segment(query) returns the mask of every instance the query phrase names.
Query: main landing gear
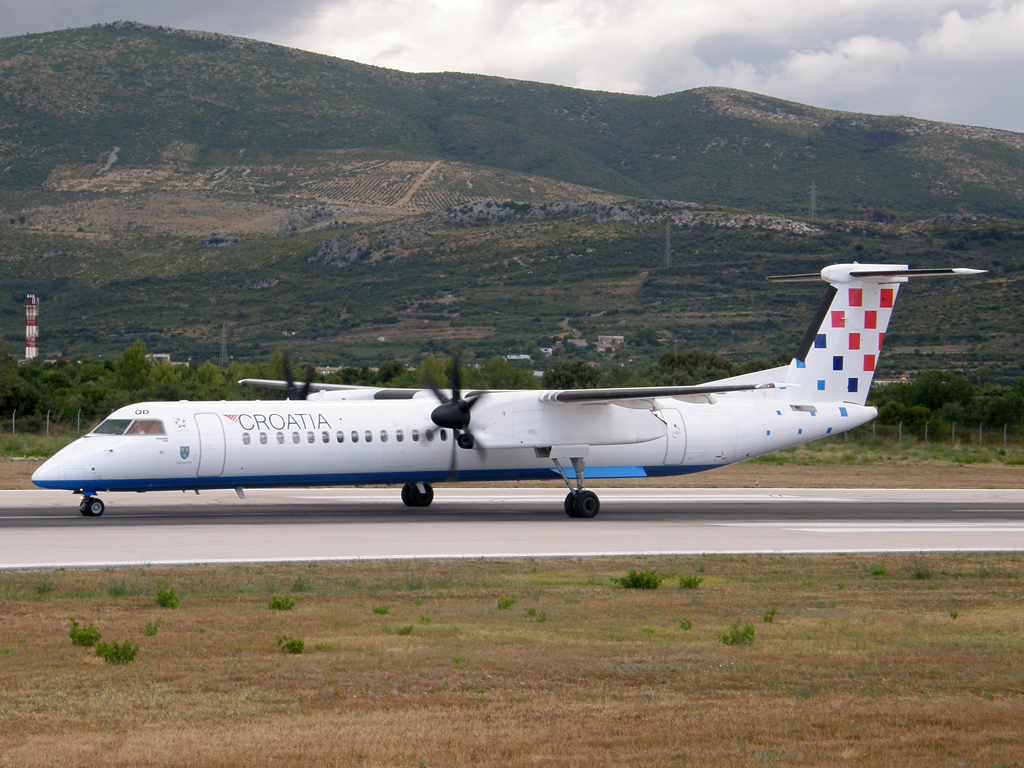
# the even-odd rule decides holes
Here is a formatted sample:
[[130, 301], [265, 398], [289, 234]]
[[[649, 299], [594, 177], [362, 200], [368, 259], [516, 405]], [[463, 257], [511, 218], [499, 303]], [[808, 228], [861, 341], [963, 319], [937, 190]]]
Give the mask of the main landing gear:
[[408, 483], [403, 486], [401, 494], [402, 500], [405, 505], [411, 507], [427, 507], [432, 503], [433, 497], [433, 490], [431, 485], [427, 483]]
[[83, 516], [92, 517], [99, 517], [104, 513], [105, 507], [104, 503], [98, 497], [84, 496], [78, 509]]
[[552, 459], [566, 485], [570, 490], [564, 502], [564, 508], [567, 515], [572, 518], [584, 518], [588, 519], [596, 517], [600, 509], [600, 502], [598, 496], [592, 491], [584, 490], [583, 485], [585, 462], [582, 458], [570, 458], [576, 478], [576, 484], [575, 489], [567, 476], [558, 459]]

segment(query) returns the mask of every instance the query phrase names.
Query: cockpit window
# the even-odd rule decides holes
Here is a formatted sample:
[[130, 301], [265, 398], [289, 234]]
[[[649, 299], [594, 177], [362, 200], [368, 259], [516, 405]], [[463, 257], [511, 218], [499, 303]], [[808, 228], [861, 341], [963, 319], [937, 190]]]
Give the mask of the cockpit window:
[[162, 422], [158, 420], [149, 420], [139, 419], [134, 421], [125, 434], [130, 435], [165, 435], [164, 427]]
[[122, 435], [131, 423], [131, 419], [107, 419], [94, 429], [92, 434], [111, 435]]

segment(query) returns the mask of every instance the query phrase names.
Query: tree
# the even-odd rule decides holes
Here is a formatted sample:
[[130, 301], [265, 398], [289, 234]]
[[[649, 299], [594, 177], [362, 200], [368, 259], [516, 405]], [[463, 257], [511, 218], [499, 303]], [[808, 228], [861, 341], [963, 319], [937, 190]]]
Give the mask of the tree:
[[120, 387], [129, 392], [135, 392], [143, 389], [147, 383], [152, 366], [151, 362], [146, 358], [147, 350], [141, 340], [137, 340], [134, 344], [123, 352], [122, 359], [118, 366], [117, 376]]
[[544, 387], [550, 389], [567, 389], [590, 388], [596, 387], [601, 377], [601, 371], [599, 367], [589, 365], [586, 361], [556, 361], [545, 373], [543, 379]]

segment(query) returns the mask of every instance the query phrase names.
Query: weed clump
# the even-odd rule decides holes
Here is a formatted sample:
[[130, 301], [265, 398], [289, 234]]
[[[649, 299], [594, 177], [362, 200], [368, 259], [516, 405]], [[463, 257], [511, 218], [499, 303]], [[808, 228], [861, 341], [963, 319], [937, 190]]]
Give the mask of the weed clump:
[[692, 621], [688, 619], [680, 619], [680, 625], [681, 629], [685, 631], [689, 631], [692, 627]]
[[734, 624], [727, 633], [720, 634], [720, 641], [724, 644], [730, 646], [752, 646], [754, 639], [754, 629], [753, 625], [748, 624], [741, 631], [738, 624]]
[[411, 634], [413, 630], [413, 625], [408, 625], [400, 628], [396, 630], [396, 634], [400, 636], [407, 636]]
[[141, 633], [147, 637], [151, 637], [156, 636], [162, 623], [162, 619], [159, 619], [155, 622], [147, 622]]
[[294, 654], [301, 654], [304, 650], [304, 640], [296, 638], [290, 638], [284, 635], [277, 635], [275, 639], [278, 645], [279, 649], [283, 652]]
[[85, 627], [80, 627], [77, 621], [70, 619], [72, 625], [69, 632], [69, 637], [74, 645], [84, 647], [93, 647], [98, 643], [101, 637], [101, 632], [91, 624]]
[[679, 578], [679, 587], [685, 589], [698, 589], [705, 578], [694, 575], [681, 575]]
[[166, 589], [158, 586], [156, 590], [155, 600], [157, 605], [162, 608], [176, 609], [180, 606], [180, 601], [175, 588]]
[[269, 598], [268, 607], [271, 610], [277, 610], [281, 611], [294, 609], [295, 604], [295, 600], [287, 595], [281, 596], [274, 594]]
[[517, 602], [516, 599], [507, 596], [498, 598], [497, 602], [497, 606], [498, 610], [505, 610], [509, 608]]
[[385, 605], [375, 607], [372, 609], [375, 614], [382, 615], [387, 615], [389, 612], [389, 606]]
[[777, 612], [777, 607], [773, 606], [771, 610], [767, 612], [763, 615], [763, 622], [769, 624], [773, 623], [775, 617]]
[[631, 570], [626, 576], [619, 578], [613, 578], [612, 581], [628, 589], [636, 589], [653, 590], [659, 588], [665, 578], [654, 571], [648, 571], [638, 572], [635, 570]]
[[96, 647], [96, 655], [103, 658], [104, 662], [114, 664], [125, 664], [133, 662], [138, 652], [139, 648], [138, 644], [132, 645], [129, 641], [125, 640], [120, 646], [116, 641], [111, 643], [103, 642], [99, 642]]

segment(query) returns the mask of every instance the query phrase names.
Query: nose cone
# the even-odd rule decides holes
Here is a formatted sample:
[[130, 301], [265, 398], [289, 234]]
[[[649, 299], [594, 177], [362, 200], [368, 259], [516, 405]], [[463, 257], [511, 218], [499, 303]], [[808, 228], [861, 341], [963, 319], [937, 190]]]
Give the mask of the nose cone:
[[43, 463], [33, 474], [31, 479], [34, 485], [44, 488], [55, 488], [62, 478], [62, 470], [63, 468], [61, 460], [56, 456]]

